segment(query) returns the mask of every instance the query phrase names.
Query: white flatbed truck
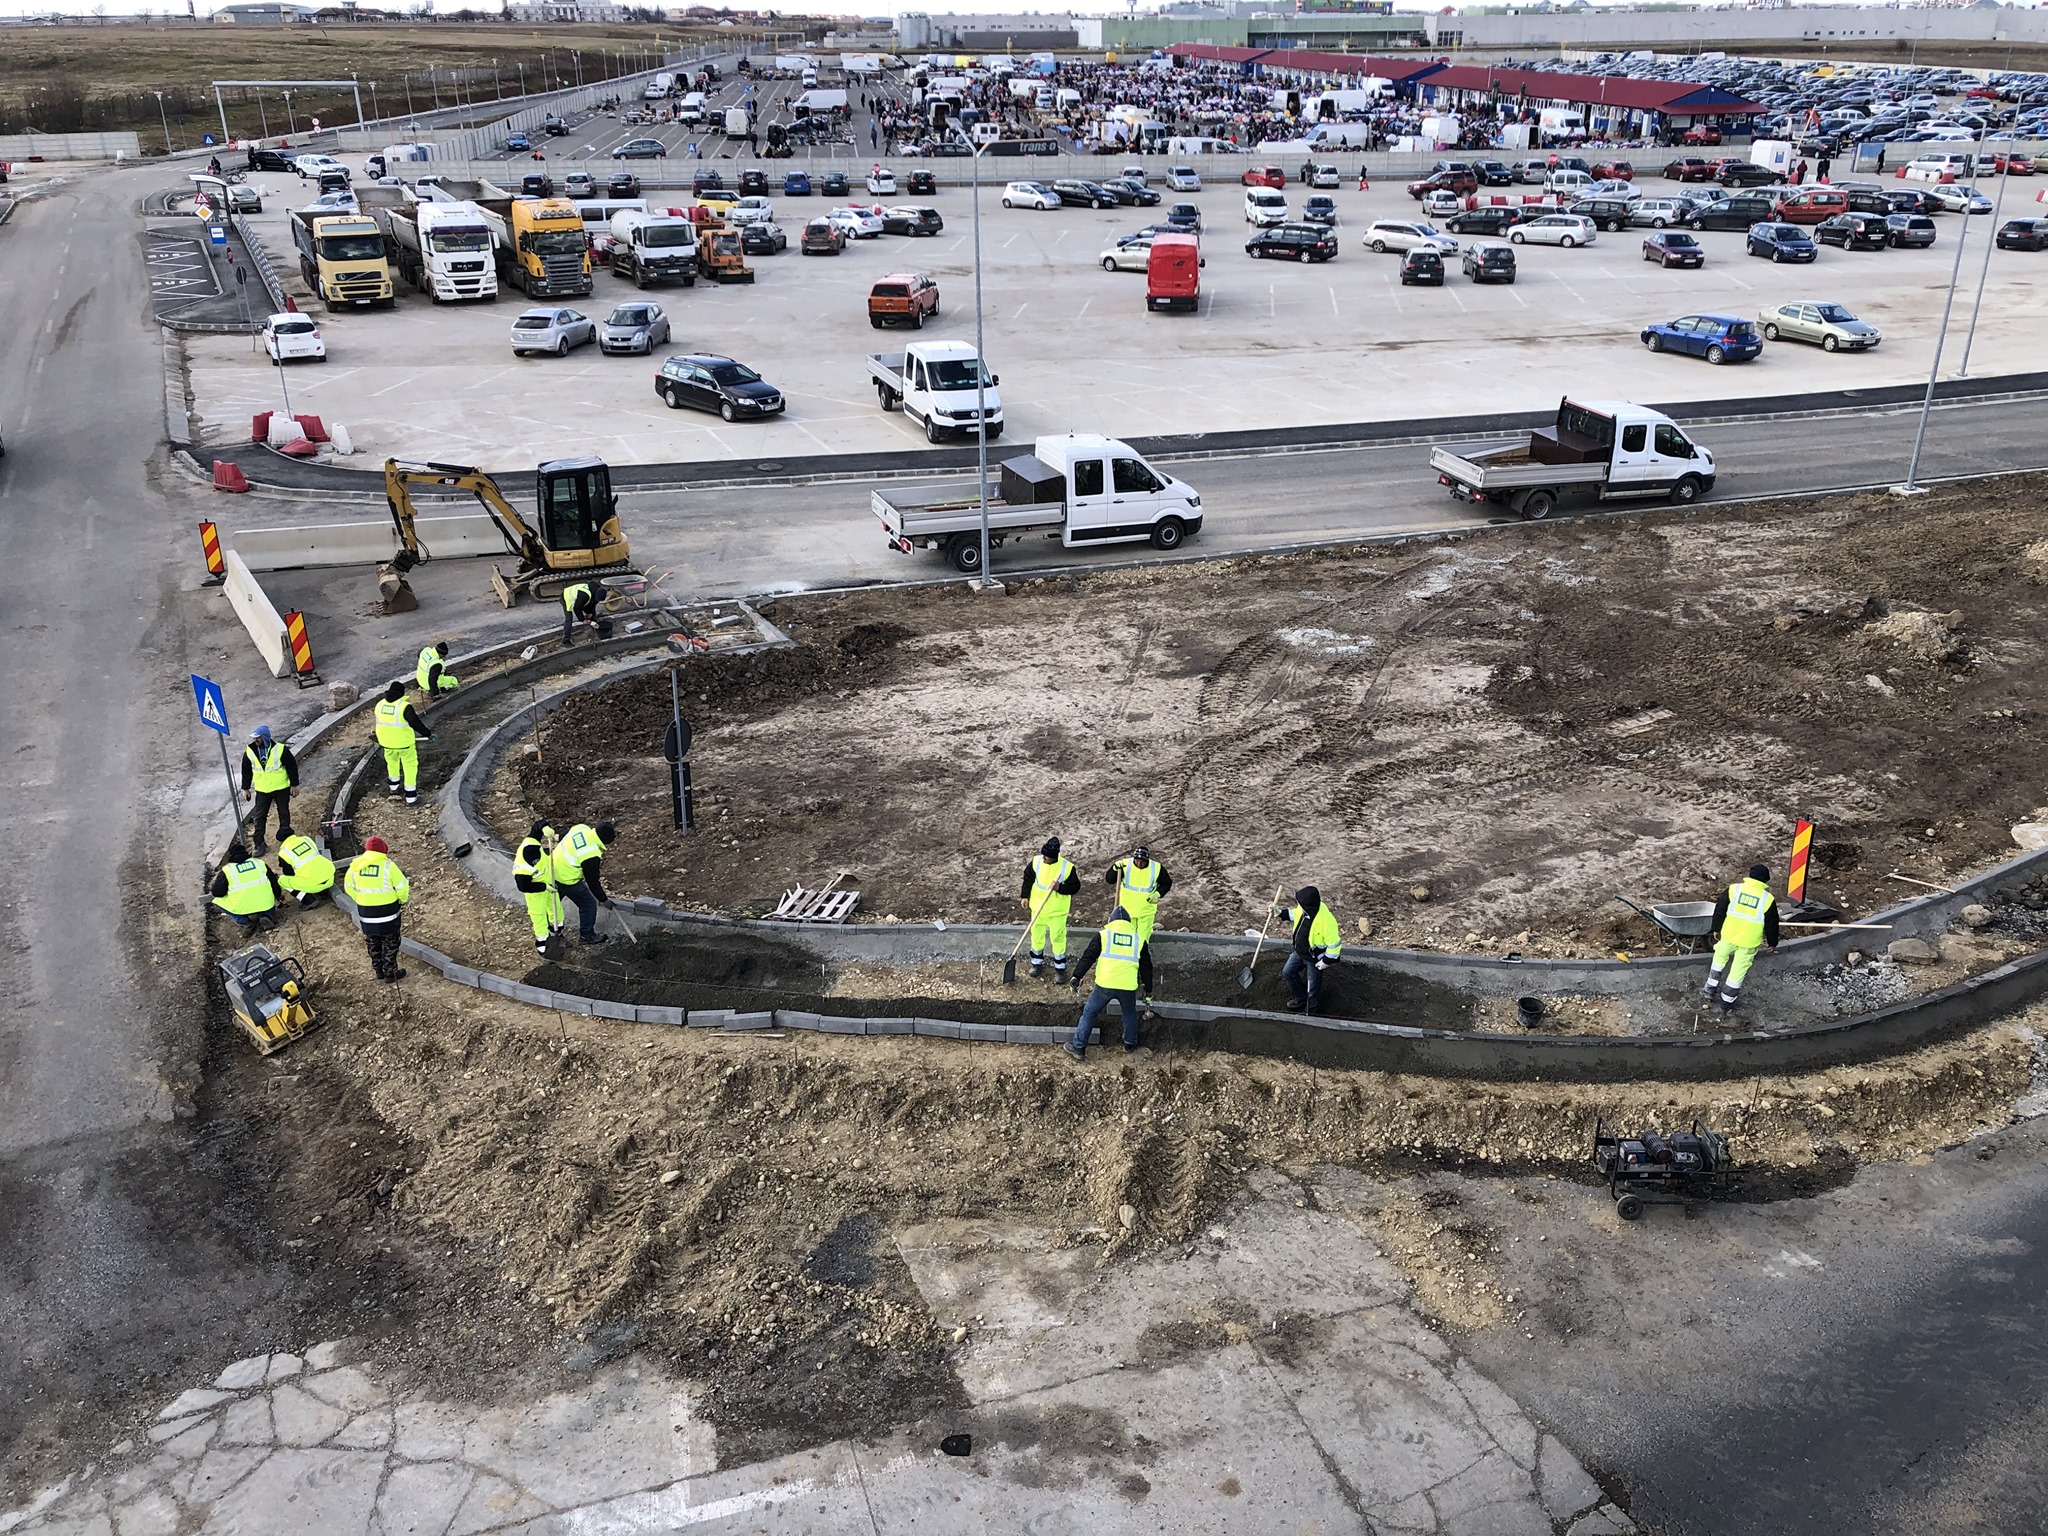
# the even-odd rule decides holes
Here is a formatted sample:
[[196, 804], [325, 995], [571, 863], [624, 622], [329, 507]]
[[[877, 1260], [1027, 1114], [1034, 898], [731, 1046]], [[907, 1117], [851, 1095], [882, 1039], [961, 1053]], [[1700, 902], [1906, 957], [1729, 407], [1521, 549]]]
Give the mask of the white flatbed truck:
[[[1201, 498], [1192, 488], [1150, 465], [1125, 443], [1090, 433], [1038, 437], [1032, 454], [1003, 462], [989, 496], [990, 547], [1034, 535], [1059, 540], [1064, 548], [1147, 541], [1160, 550], [1174, 550], [1200, 531], [1203, 519]], [[871, 509], [881, 522], [890, 546], [907, 555], [917, 548], [942, 551], [958, 571], [975, 576], [981, 573], [980, 504], [976, 487], [970, 484], [961, 494], [923, 502], [899, 500], [879, 489], [871, 493]]]
[[921, 341], [908, 344], [903, 352], [867, 355], [867, 366], [882, 411], [900, 411], [923, 428], [928, 441], [938, 443], [953, 435], [972, 437], [979, 424], [980, 401], [985, 398], [987, 437], [992, 441], [1001, 435], [1004, 426], [998, 376], [991, 374], [977, 388], [975, 347], [965, 341]]
[[1563, 497], [1589, 493], [1601, 500], [1660, 497], [1686, 505], [1712, 489], [1717, 473], [1711, 452], [1693, 443], [1668, 416], [1623, 401], [1561, 401], [1555, 426], [1535, 429], [1504, 445], [1473, 448], [1435, 447], [1429, 459], [1439, 481], [1457, 499], [1501, 505], [1531, 521], [1549, 517]]

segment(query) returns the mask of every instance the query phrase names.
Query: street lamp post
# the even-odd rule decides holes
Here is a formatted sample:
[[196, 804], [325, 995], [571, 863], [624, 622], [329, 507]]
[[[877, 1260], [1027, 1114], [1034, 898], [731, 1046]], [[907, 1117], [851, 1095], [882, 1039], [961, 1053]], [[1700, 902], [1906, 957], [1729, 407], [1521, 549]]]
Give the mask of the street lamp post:
[[[1963, 251], [1971, 219], [1977, 217], [1965, 211], [1961, 218], [1951, 276], [1947, 290], [1907, 476], [1903, 485], [1893, 487], [1894, 494], [1919, 495], [1924, 489], [1917, 484], [1917, 473], [1926, 437], [1947, 330], [1953, 307]], [[1973, 196], [1976, 190], [1977, 168], [1983, 145], [1984, 130], [1980, 129], [1972, 159], [1971, 178], [1966, 192]]]
[[376, 84], [373, 80], [369, 85], [372, 97], [372, 117], [373, 121], [381, 122], [381, 114], [377, 102], [377, 91]]
[[495, 99], [502, 99], [502, 85], [499, 70], [499, 60], [493, 56], [492, 63], [493, 67], [494, 95]]
[[167, 156], [172, 153], [172, 145], [163, 103], [165, 94], [160, 89], [153, 92], [158, 102], [160, 113], [160, 121], [163, 126]]
[[[1983, 262], [1966, 337], [1964, 351], [1956, 376], [1960, 378], [1967, 377], [1970, 357], [1985, 289], [1988, 279], [1988, 268], [1995, 246], [1998, 219], [2002, 211], [2003, 196], [2012, 174], [2009, 168], [2001, 174], [1997, 196], [1990, 214]], [[1976, 216], [1972, 214], [1965, 214], [1965, 221]]]
[[296, 134], [295, 116], [292, 111], [291, 102], [292, 91], [287, 89], [282, 92], [287, 109], [288, 119], [288, 134]]
[[984, 587], [989, 581], [990, 542], [987, 473], [987, 417], [986, 396], [987, 368], [984, 337], [980, 207], [980, 164], [983, 148], [972, 136], [973, 122], [967, 122], [966, 140], [972, 159], [972, 236], [974, 276], [977, 421], [977, 486], [980, 521], [978, 579]]

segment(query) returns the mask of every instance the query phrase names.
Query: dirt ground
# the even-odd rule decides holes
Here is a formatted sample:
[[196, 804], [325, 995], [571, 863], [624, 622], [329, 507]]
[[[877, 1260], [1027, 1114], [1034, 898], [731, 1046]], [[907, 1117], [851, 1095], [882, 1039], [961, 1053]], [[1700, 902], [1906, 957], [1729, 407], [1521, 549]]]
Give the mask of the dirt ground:
[[[1251, 1167], [1343, 1163], [1393, 1172], [1435, 1166], [1581, 1179], [1593, 1115], [1676, 1128], [1696, 1115], [1731, 1134], [1745, 1174], [1737, 1199], [1783, 1199], [1840, 1181], [1866, 1158], [1911, 1156], [2004, 1121], [2036, 1070], [2036, 1042], [2011, 1023], [1882, 1064], [1776, 1079], [1702, 1085], [1504, 1086], [1301, 1068], [1286, 1063], [1148, 1052], [1075, 1067], [1051, 1050], [630, 1026], [544, 1012], [451, 984], [418, 967], [396, 988], [373, 983], [358, 937], [336, 911], [290, 917], [276, 947], [303, 960], [324, 1026], [268, 1062], [229, 1042], [209, 1097], [207, 1132], [234, 1146], [310, 1266], [374, 1266], [399, 1304], [413, 1286], [449, 1301], [430, 1340], [394, 1326], [386, 1365], [430, 1367], [483, 1393], [540, 1358], [570, 1369], [643, 1348], [704, 1385], [725, 1461], [733, 1462], [940, 1413], [960, 1397], [948, 1350], [889, 1239], [903, 1225], [945, 1217], [1003, 1217], [1052, 1226], [1103, 1255], [1182, 1240], [1224, 1208]], [[1389, 1248], [1417, 1277], [1431, 1310], [1458, 1326], [1489, 1327], [1514, 1317], [1510, 1281], [1479, 1282], [1468, 1253], [1484, 1236], [1405, 1193], [1381, 1214]], [[415, 889], [459, 876], [422, 864]], [[2048, 1029], [2048, 1008], [2017, 1022]]]
[[778, 601], [771, 615], [800, 641], [798, 650], [685, 664], [700, 830], [672, 831], [660, 742], [670, 708], [667, 676], [638, 677], [572, 699], [549, 723], [546, 765], [515, 758], [486, 802], [508, 842], [536, 811], [555, 820], [613, 818], [624, 836], [607, 864], [612, 888], [722, 913], [759, 913], [791, 885], [821, 886], [843, 872], [867, 919], [1015, 920], [1024, 861], [1054, 832], [1087, 874], [1075, 923], [1100, 923], [1110, 860], [1143, 841], [1175, 876], [1160, 926], [1230, 933], [1257, 926], [1275, 889], [1317, 884], [1355, 938], [1365, 918], [1377, 943], [1563, 955], [1656, 951], [1656, 931], [1614, 901], [1707, 898], [1758, 859], [1781, 880], [1795, 817], [1817, 822], [1812, 895], [1863, 914], [1915, 893], [1890, 871], [1934, 881], [2011, 856], [2010, 828], [2048, 800], [2048, 717], [2038, 705], [2048, 632], [2040, 479], [2016, 476], [1902, 500], [1882, 495], [1526, 529], [1444, 545], [1238, 560], [1029, 583], [999, 602], [949, 590]]

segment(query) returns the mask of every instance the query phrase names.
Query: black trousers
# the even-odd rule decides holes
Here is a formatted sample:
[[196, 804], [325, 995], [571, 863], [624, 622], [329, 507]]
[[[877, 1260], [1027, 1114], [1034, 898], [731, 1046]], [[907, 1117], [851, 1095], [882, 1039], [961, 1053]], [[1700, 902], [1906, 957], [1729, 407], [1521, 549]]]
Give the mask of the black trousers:
[[395, 920], [362, 929], [374, 976], [381, 980], [394, 980], [398, 967], [401, 940], [400, 921]]
[[250, 818], [251, 835], [255, 844], [262, 844], [265, 840], [265, 827], [273, 807], [275, 808], [277, 837], [280, 842], [293, 834], [290, 805], [291, 789], [255, 792]]

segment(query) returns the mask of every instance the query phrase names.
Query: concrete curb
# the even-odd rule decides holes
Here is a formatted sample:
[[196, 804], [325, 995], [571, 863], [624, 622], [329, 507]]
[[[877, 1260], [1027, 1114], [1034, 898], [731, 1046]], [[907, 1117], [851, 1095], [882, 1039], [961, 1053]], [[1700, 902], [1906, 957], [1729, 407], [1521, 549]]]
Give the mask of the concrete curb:
[[172, 327], [160, 323], [163, 367], [167, 440], [175, 450], [182, 450], [189, 457], [192, 441], [191, 418], [183, 374], [182, 350]]

